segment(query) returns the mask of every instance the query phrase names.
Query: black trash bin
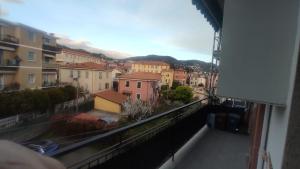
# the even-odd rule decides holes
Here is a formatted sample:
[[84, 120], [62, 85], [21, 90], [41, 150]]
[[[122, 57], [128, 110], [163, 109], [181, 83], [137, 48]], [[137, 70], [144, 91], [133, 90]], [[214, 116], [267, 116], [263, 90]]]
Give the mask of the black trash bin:
[[227, 130], [231, 132], [238, 132], [239, 130], [239, 128], [241, 120], [241, 114], [237, 113], [229, 113], [228, 115], [227, 126]]
[[215, 116], [215, 128], [218, 129], [222, 130], [226, 130], [226, 129], [227, 113], [223, 112], [218, 112], [220, 113], [216, 113]]

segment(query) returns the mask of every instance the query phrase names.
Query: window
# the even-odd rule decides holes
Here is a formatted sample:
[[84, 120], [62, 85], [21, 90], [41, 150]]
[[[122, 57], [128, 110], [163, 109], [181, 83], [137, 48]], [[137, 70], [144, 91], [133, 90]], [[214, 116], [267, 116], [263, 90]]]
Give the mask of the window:
[[100, 82], [98, 85], [98, 90], [102, 90], [102, 86]]
[[109, 83], [105, 83], [105, 89], [109, 89]]
[[80, 78], [80, 71], [78, 69], [78, 75], [77, 73], [78, 77], [76, 78]]
[[125, 83], [125, 87], [129, 87], [130, 85], [129, 81], [126, 81]]
[[99, 72], [99, 79], [102, 79], [102, 72]]
[[109, 72], [106, 72], [106, 78], [109, 78]]
[[0, 89], [1, 91], [4, 87], [4, 75], [2, 74], [0, 74]]
[[70, 77], [73, 77], [73, 70], [70, 70]]
[[32, 42], [35, 42], [35, 33], [33, 31], [29, 31], [27, 32], [28, 36], [28, 40]]
[[137, 88], [141, 88], [141, 82], [137, 82]]
[[50, 39], [45, 37], [44, 37], [43, 41], [44, 39], [44, 43], [49, 44], [50, 43]]
[[51, 59], [47, 57], [44, 58], [44, 63], [49, 64]]
[[28, 74], [28, 83], [30, 84], [34, 84], [35, 82], [35, 75], [33, 74]]
[[3, 50], [0, 50], [0, 65], [3, 64], [3, 59], [4, 57]]
[[136, 94], [136, 97], [139, 101], [141, 98], [141, 94], [137, 93], [139, 94]]
[[85, 74], [86, 79], [88, 79], [89, 73], [90, 72], [86, 71]]
[[30, 51], [30, 53], [29, 51], [27, 57], [28, 61], [34, 61], [35, 59], [35, 53]]

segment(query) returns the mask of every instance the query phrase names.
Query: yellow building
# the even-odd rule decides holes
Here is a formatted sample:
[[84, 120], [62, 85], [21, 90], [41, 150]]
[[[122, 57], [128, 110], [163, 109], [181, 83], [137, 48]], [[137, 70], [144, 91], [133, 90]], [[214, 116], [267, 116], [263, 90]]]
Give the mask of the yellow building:
[[145, 72], [158, 73], [162, 73], [163, 70], [168, 70], [170, 69], [170, 65], [164, 62], [158, 61], [137, 61], [133, 63], [131, 68], [132, 72]]
[[167, 85], [170, 87], [172, 86], [173, 80], [173, 76], [174, 72], [171, 68], [170, 70], [170, 65], [164, 62], [158, 61], [137, 61], [133, 63], [132, 64], [131, 71], [134, 72], [143, 72], [160, 73], [161, 75], [161, 85]]
[[169, 85], [167, 86], [172, 87], [173, 82], [174, 70], [170, 69], [168, 70], [163, 70], [161, 74], [161, 79], [162, 77], [161, 81], [162, 85]]
[[105, 90], [111, 89], [112, 87], [112, 70], [108, 69], [105, 65], [95, 64], [97, 63], [85, 62], [87, 63], [69, 64], [61, 66], [60, 65], [59, 72], [59, 80], [61, 84], [72, 84], [77, 87], [77, 81], [79, 84], [79, 86], [90, 93], [96, 93]]
[[56, 45], [56, 39], [53, 35], [37, 29], [21, 24], [17, 23], [13, 23], [2, 19], [0, 19], [0, 90], [15, 90], [28, 88], [31, 89], [38, 88], [56, 86], [57, 72], [58, 67], [55, 62], [56, 53], [58, 53], [58, 49]]
[[98, 110], [115, 113], [121, 113], [122, 111], [122, 104], [127, 100], [127, 96], [120, 94], [120, 93], [109, 90], [105, 90], [107, 91], [100, 92], [95, 94], [94, 107], [97, 111]]

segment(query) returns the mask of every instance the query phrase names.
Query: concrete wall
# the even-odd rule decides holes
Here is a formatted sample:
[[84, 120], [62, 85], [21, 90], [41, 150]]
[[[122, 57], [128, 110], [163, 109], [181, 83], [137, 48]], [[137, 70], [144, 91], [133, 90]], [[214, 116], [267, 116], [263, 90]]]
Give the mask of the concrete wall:
[[285, 1], [263, 0], [226, 0], [224, 10], [221, 59], [220, 64], [220, 78], [218, 88], [218, 95], [243, 99], [263, 103], [269, 103], [283, 105], [287, 105], [287, 94], [289, 90], [289, 81], [291, 70], [292, 59], [295, 43], [295, 37], [297, 29], [298, 5], [298, 0], [292, 0], [287, 3]]

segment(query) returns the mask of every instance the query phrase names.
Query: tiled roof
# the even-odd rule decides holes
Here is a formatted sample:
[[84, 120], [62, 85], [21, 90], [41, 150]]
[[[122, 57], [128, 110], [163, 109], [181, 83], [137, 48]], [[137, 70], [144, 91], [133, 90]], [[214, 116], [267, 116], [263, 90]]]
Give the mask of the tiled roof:
[[82, 63], [68, 64], [61, 66], [63, 68], [78, 69], [85, 69], [100, 70], [106, 70], [108, 69], [106, 65], [104, 64], [99, 64], [91, 62], [86, 62]]
[[132, 79], [147, 80], [159, 80], [161, 79], [161, 75], [158, 73], [141, 72], [134, 72], [136, 73], [132, 73], [119, 76], [119, 79]]
[[107, 91], [100, 92], [95, 94], [95, 96], [97, 96], [105, 99], [115, 103], [121, 104], [127, 100], [127, 96], [121, 94], [117, 92], [110, 90], [105, 90]]
[[151, 65], [157, 65], [168, 66], [170, 65], [166, 63], [161, 61], [138, 61], [134, 62], [134, 64], [138, 64]]

